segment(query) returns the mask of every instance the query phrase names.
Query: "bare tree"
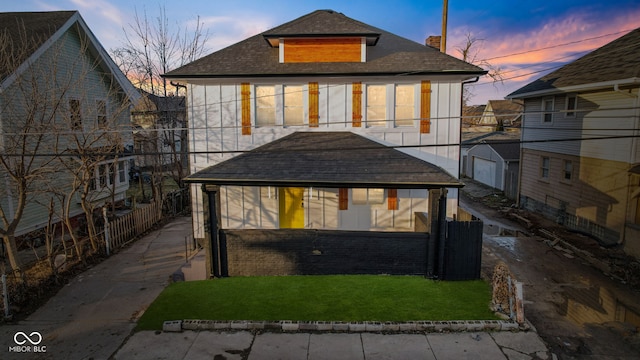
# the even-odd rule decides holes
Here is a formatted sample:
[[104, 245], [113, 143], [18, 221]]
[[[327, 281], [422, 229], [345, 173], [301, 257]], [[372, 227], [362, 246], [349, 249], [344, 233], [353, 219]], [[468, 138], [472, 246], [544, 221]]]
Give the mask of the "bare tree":
[[[464, 44], [455, 48], [458, 52], [462, 60], [489, 70], [487, 74], [494, 82], [502, 82], [503, 78], [503, 71], [499, 66], [495, 66], [484, 60], [478, 59], [478, 55], [480, 50], [483, 45], [484, 39], [479, 39], [469, 32], [466, 35]], [[474, 92], [468, 87], [465, 87], [463, 90], [463, 105], [467, 106]]]
[[[155, 142], [153, 149], [155, 162], [152, 166], [152, 189], [154, 197], [162, 193], [162, 170], [169, 166], [173, 180], [182, 187], [182, 179], [185, 175], [187, 140], [186, 108], [182, 108], [183, 115], [179, 115], [175, 108], [176, 100], [168, 96], [184, 95], [185, 87], [169, 83], [160, 75], [193, 61], [208, 52], [206, 45], [210, 35], [204, 28], [204, 24], [198, 16], [193, 22], [194, 28], [181, 27], [170, 22], [165, 7], [160, 5], [157, 17], [150, 17], [144, 7], [141, 14], [135, 9], [134, 23], [123, 29], [125, 40], [123, 46], [110, 50], [116, 62], [135, 86], [153, 95], [166, 97], [155, 100], [155, 109], [136, 109], [145, 116], [154, 115], [156, 124], [151, 128], [147, 128], [145, 132], [154, 131], [158, 133], [148, 138]], [[165, 155], [161, 154], [164, 148], [170, 149], [171, 153]]]

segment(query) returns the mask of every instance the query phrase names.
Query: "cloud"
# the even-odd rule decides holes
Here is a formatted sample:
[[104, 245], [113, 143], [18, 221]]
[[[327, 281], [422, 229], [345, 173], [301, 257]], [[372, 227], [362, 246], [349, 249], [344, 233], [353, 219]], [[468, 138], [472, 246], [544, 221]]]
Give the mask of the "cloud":
[[208, 46], [212, 52], [233, 44], [271, 28], [273, 26], [271, 20], [265, 17], [250, 17], [245, 14], [241, 17], [227, 16], [209, 16], [191, 20], [186, 23], [187, 29], [195, 29], [197, 19], [202, 23], [204, 29], [209, 31], [209, 39]]
[[104, 18], [104, 22], [105, 21], [111, 24], [117, 24], [122, 26], [122, 19], [125, 17], [117, 7], [110, 3], [104, 0], [71, 0], [71, 2], [79, 8], [83, 12], [91, 13], [93, 15], [98, 15]]

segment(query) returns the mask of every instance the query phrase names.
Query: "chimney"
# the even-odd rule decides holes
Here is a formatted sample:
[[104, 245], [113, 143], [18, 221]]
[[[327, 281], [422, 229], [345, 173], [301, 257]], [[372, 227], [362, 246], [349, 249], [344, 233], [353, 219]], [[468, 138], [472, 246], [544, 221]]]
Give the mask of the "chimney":
[[425, 44], [426, 45], [432, 47], [438, 50], [440, 50], [441, 44], [441, 36], [430, 36], [426, 39]]

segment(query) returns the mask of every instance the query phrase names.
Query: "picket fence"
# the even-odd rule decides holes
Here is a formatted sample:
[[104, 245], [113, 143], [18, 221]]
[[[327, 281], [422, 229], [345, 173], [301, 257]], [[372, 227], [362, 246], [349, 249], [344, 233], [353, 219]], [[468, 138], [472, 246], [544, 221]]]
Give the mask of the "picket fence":
[[163, 203], [160, 198], [143, 207], [138, 208], [127, 214], [117, 218], [118, 219], [108, 221], [105, 225], [105, 233], [109, 236], [105, 239], [107, 246], [107, 253], [112, 249], [120, 247], [148, 230], [156, 224], [162, 219], [162, 207]]

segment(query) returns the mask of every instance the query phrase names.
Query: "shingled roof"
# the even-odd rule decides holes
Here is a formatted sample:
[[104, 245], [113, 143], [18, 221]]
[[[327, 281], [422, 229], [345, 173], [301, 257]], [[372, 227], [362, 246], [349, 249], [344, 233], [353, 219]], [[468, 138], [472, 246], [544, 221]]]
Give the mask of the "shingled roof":
[[640, 82], [640, 38], [640, 27], [619, 38], [566, 65], [515, 91], [508, 95], [507, 98], [520, 98], [548, 92], [553, 92], [557, 89], [581, 85], [594, 84], [619, 80], [632, 80]]
[[446, 187], [463, 187], [462, 183], [439, 167], [351, 132], [296, 132], [272, 142], [218, 164], [211, 166], [187, 177], [186, 182], [221, 185], [324, 187], [332, 188], [343, 187], [396, 188], [424, 189]]
[[[3, 45], [18, 49], [22, 51], [11, 51], [15, 63], [21, 64], [46, 41], [54, 35], [76, 12], [74, 11], [54, 11], [52, 12], [16, 12], [0, 13], [0, 38], [4, 42], [7, 42]], [[8, 76], [10, 71], [7, 67], [7, 61], [0, 61], [0, 80]]]
[[[443, 53], [435, 49], [363, 23], [331, 10], [318, 10], [311, 13], [227, 47], [165, 74], [164, 77], [180, 79], [211, 77], [312, 76], [340, 75], [351, 76], [430, 74], [461, 75], [465, 78], [486, 74], [483, 69]], [[275, 37], [348, 36], [363, 36], [368, 39], [366, 62], [288, 63], [279, 63], [279, 49], [270, 45], [268, 39]]]

